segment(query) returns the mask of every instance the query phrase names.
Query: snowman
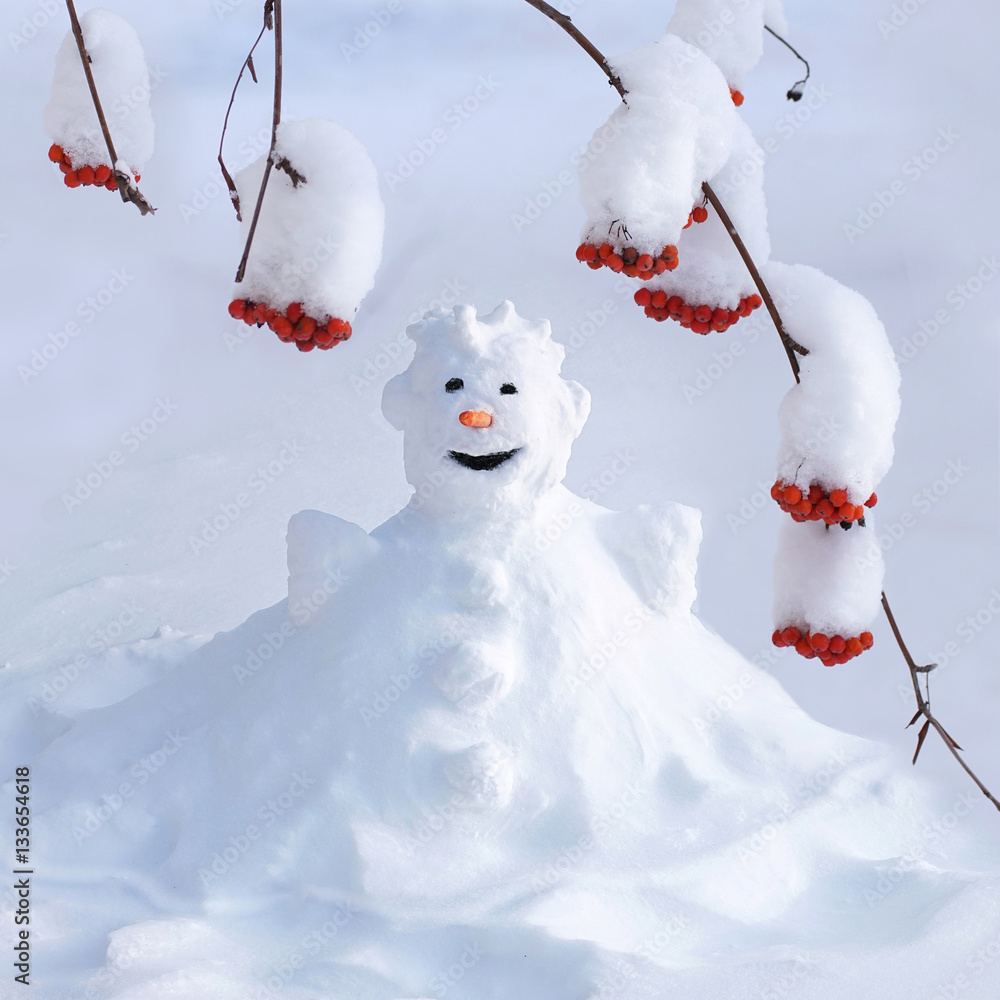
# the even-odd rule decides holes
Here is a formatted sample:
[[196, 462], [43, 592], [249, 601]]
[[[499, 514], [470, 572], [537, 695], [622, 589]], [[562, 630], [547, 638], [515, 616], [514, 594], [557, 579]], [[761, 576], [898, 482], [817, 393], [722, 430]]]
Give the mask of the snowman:
[[[559, 377], [564, 349], [552, 340], [548, 322], [527, 322], [508, 301], [483, 318], [470, 305], [431, 315], [407, 330], [417, 349], [409, 367], [385, 386], [383, 414], [403, 436], [405, 473], [414, 490], [408, 506], [370, 535], [338, 518], [312, 511], [293, 517], [288, 532], [289, 610], [310, 628], [325, 628], [322, 600], [323, 581], [338, 574], [356, 579], [359, 590], [386, 589], [391, 603], [404, 610], [397, 646], [385, 659], [394, 668], [380, 678], [387, 694], [358, 706], [358, 716], [371, 732], [393, 701], [392, 717], [382, 727], [405, 735], [393, 772], [422, 771], [414, 783], [435, 793], [481, 818], [468, 823], [494, 823], [499, 815], [528, 816], [563, 797], [567, 763], [532, 732], [541, 713], [549, 714], [549, 732], [573, 715], [566, 700], [575, 683], [583, 686], [627, 644], [625, 634], [655, 616], [688, 615], [694, 595], [694, 559], [701, 531], [696, 511], [673, 504], [616, 515], [570, 493], [563, 484], [571, 448], [589, 415], [590, 395], [580, 384]], [[407, 663], [405, 651], [420, 639], [416, 658]], [[596, 775], [578, 775], [572, 780], [589, 785]]]
[[[92, 974], [109, 1000], [288, 997], [306, 1000], [545, 997], [549, 1000], [795, 996], [801, 1000], [923, 996], [928, 979], [953, 977], [954, 958], [995, 928], [995, 878], [941, 871], [913, 833], [926, 827], [921, 796], [871, 744], [811, 721], [773, 679], [703, 627], [691, 613], [700, 530], [698, 512], [674, 503], [615, 513], [573, 495], [563, 484], [569, 453], [589, 414], [589, 394], [559, 374], [564, 354], [546, 323], [524, 320], [507, 301], [486, 317], [465, 305], [409, 327], [415, 357], [384, 389], [383, 414], [403, 435], [405, 472], [414, 492], [405, 508], [370, 533], [331, 514], [303, 510], [288, 526], [288, 598], [198, 649], [159, 682], [77, 721], [32, 764], [35, 788], [71, 773], [75, 794], [56, 804], [39, 801], [39, 836], [50, 870], [90, 873], [48, 890], [71, 914], [88, 914], [86, 947], [64, 926], [66, 949], [77, 961], [110, 932], [104, 967]], [[162, 740], [167, 731], [180, 749], [145, 781], [122, 783]], [[998, 973], [990, 968], [964, 997], [996, 997]], [[92, 835], [84, 824], [103, 791], [109, 817]]]

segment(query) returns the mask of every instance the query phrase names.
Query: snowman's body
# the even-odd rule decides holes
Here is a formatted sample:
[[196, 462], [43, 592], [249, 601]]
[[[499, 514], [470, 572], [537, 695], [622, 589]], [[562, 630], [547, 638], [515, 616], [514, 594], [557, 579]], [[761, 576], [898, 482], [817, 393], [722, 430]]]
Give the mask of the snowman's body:
[[[529, 842], [557, 816], [574, 819], [583, 835], [588, 811], [610, 805], [635, 785], [654, 780], [665, 749], [657, 727], [635, 732], [636, 714], [662, 696], [667, 674], [649, 661], [650, 642], [669, 642], [664, 633], [696, 627], [689, 613], [699, 526], [696, 513], [682, 506], [615, 515], [556, 486], [522, 517], [456, 532], [411, 509], [387, 522], [364, 544], [355, 527], [315, 512], [299, 514], [290, 525], [291, 608], [308, 609], [343, 566], [347, 582], [335, 602], [312, 617], [300, 612], [314, 644], [321, 633], [340, 654], [328, 672], [332, 713], [317, 738], [327, 744], [332, 733], [350, 756], [349, 770], [359, 778], [359, 798], [345, 807], [371, 807], [371, 817], [352, 828], [360, 853], [368, 856], [367, 887], [380, 885], [424, 908], [438, 905], [413, 855], [441, 855], [442, 865], [431, 864], [446, 896], [460, 886], [518, 894], [533, 874], [523, 863]], [[358, 622], [363, 612], [365, 621], [343, 640], [345, 621]], [[373, 613], [369, 596], [379, 591], [385, 599]], [[476, 860], [476, 871], [464, 871], [459, 859]], [[718, 683], [717, 678], [694, 678], [697, 687]], [[407, 892], [411, 874], [420, 888]]]
[[[79, 724], [48, 751], [51, 766], [79, 768], [82, 804], [171, 726], [191, 745], [156, 782], [135, 791], [125, 824], [80, 845], [73, 863], [114, 870], [124, 855], [142, 859], [178, 900], [143, 913], [118, 882], [101, 888], [123, 915], [108, 957], [131, 956], [107, 996], [141, 1000], [287, 996], [313, 1000], [392, 1000], [398, 996], [554, 1000], [793, 996], [813, 1000], [848, 1000], [880, 976], [890, 954], [908, 967], [872, 995], [902, 997], [948, 962], [931, 948], [935, 924], [974, 935], [992, 911], [992, 884], [961, 882], [921, 862], [907, 867], [902, 890], [879, 897], [880, 878], [913, 839], [915, 797], [871, 745], [811, 721], [772, 679], [702, 627], [691, 613], [700, 527], [697, 512], [674, 504], [615, 514], [576, 497], [561, 485], [571, 445], [587, 418], [589, 396], [558, 376], [562, 355], [544, 324], [526, 324], [507, 303], [482, 321], [468, 307], [411, 328], [417, 357], [387, 388], [382, 409], [403, 434], [407, 477], [416, 490], [409, 506], [370, 534], [329, 514], [303, 511], [289, 525], [289, 597], [203, 647], [163, 682]], [[109, 760], [89, 751], [103, 727], [139, 719], [133, 749]], [[80, 807], [69, 803], [45, 831], [69, 845]]]

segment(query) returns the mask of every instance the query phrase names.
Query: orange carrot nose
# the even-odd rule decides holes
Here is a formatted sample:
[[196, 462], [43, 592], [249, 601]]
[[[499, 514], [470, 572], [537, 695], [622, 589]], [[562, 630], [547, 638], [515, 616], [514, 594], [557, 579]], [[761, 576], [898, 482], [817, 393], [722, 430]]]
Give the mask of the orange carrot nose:
[[462, 424], [469, 427], [480, 428], [486, 428], [491, 426], [493, 419], [491, 414], [483, 411], [465, 411], [460, 414], [459, 419]]

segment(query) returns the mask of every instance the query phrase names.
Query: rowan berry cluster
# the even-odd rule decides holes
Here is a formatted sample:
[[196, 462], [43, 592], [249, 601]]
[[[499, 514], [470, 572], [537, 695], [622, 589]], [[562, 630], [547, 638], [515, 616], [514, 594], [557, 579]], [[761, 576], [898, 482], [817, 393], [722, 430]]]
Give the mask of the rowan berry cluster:
[[[73, 188], [80, 186], [101, 186], [113, 191], [118, 191], [118, 186], [112, 168], [106, 164], [88, 165], [74, 167], [68, 154], [57, 144], [53, 144], [48, 151], [49, 159], [58, 165], [64, 176], [64, 182], [68, 187]], [[134, 173], [135, 182], [139, 183], [140, 177], [139, 173]]]
[[293, 302], [283, 312], [264, 303], [255, 303], [249, 300], [237, 299], [229, 304], [229, 313], [235, 319], [241, 320], [248, 325], [267, 325], [284, 342], [294, 343], [300, 351], [307, 352], [317, 347], [322, 350], [327, 350], [350, 338], [352, 331], [350, 322], [330, 317], [319, 319], [306, 315], [300, 302]]
[[862, 631], [859, 636], [845, 638], [840, 635], [829, 636], [821, 632], [812, 632], [806, 627], [789, 626], [782, 629], [775, 630], [772, 636], [772, 643], [778, 647], [792, 647], [801, 655], [808, 659], [817, 658], [826, 666], [845, 663], [873, 646], [872, 632]]
[[771, 495], [782, 510], [788, 513], [798, 522], [811, 521], [823, 521], [828, 525], [839, 523], [844, 527], [850, 527], [853, 522], [864, 520], [865, 508], [875, 507], [878, 496], [874, 493], [862, 504], [851, 504], [845, 489], [835, 489], [827, 493], [819, 484], [812, 484], [805, 493], [797, 485], [785, 483], [779, 479], [771, 488]]
[[643, 308], [646, 315], [661, 322], [669, 318], [678, 321], [682, 326], [700, 334], [706, 334], [712, 331], [724, 331], [759, 307], [762, 303], [761, 297], [755, 294], [741, 299], [737, 308], [732, 310], [706, 305], [691, 306], [678, 295], [669, 296], [663, 289], [652, 292], [649, 288], [641, 288], [634, 294], [634, 301]]
[[610, 243], [606, 242], [600, 245], [585, 242], [579, 246], [576, 252], [577, 259], [595, 270], [606, 266], [614, 272], [642, 280], [648, 280], [667, 271], [674, 270], [678, 264], [678, 254], [677, 247], [672, 245], [665, 246], [656, 257], [648, 253], [644, 253], [632, 246], [626, 246], [618, 250]]

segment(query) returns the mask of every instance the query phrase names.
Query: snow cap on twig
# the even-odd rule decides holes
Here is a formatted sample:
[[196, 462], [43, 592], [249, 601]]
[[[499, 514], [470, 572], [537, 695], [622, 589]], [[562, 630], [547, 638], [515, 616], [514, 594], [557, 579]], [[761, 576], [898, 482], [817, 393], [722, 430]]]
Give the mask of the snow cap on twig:
[[[362, 143], [344, 127], [324, 119], [284, 122], [278, 127], [273, 170], [264, 199], [243, 281], [235, 286], [234, 297], [265, 303], [279, 311], [298, 301], [307, 315], [352, 320], [364, 296], [372, 287], [381, 258], [384, 218], [376, 168]], [[264, 156], [237, 174], [236, 183], [244, 204], [253, 204], [267, 162]], [[250, 221], [245, 211], [243, 229], [244, 241]]]
[[[102, 8], [94, 8], [81, 15], [80, 22], [96, 87], [100, 94], [117, 155], [131, 170], [140, 174], [153, 152], [154, 127], [149, 105], [150, 83], [142, 45], [133, 27], [123, 17]], [[75, 165], [112, 165], [82, 63], [76, 40], [70, 30], [58, 49], [50, 99], [43, 113], [43, 123], [49, 137], [64, 150]]]
[[845, 489], [852, 504], [864, 504], [891, 466], [893, 455], [893, 434], [900, 407], [900, 374], [884, 328], [871, 304], [862, 296], [817, 269], [803, 265], [789, 266], [769, 261], [761, 270], [770, 288], [781, 303], [782, 320], [789, 335], [811, 353], [800, 360], [801, 382], [789, 391], [779, 409], [781, 433], [777, 467], [778, 479], [807, 491], [813, 483], [827, 490]]
[[796, 523], [786, 518], [780, 530], [775, 562], [774, 624], [779, 628], [792, 625], [830, 636], [853, 637], [868, 629], [879, 613], [884, 570], [882, 554], [871, 527], [843, 530], [837, 526], [829, 528], [821, 522]]
[[678, 0], [674, 13], [666, 30], [699, 47], [721, 70], [729, 86], [735, 90], [742, 90], [749, 72], [758, 64], [763, 53], [764, 24], [779, 34], [787, 34], [787, 25], [780, 0], [740, 0], [740, 4], [733, 4], [731, 0]]
[[595, 133], [581, 162], [581, 198], [589, 219], [584, 238], [622, 237], [643, 253], [658, 254], [667, 244], [676, 244], [693, 206], [702, 200], [701, 184], [718, 174], [744, 136], [738, 130], [741, 123], [720, 70], [698, 48], [668, 34], [656, 42], [611, 60], [628, 91], [628, 106], [621, 105]]

